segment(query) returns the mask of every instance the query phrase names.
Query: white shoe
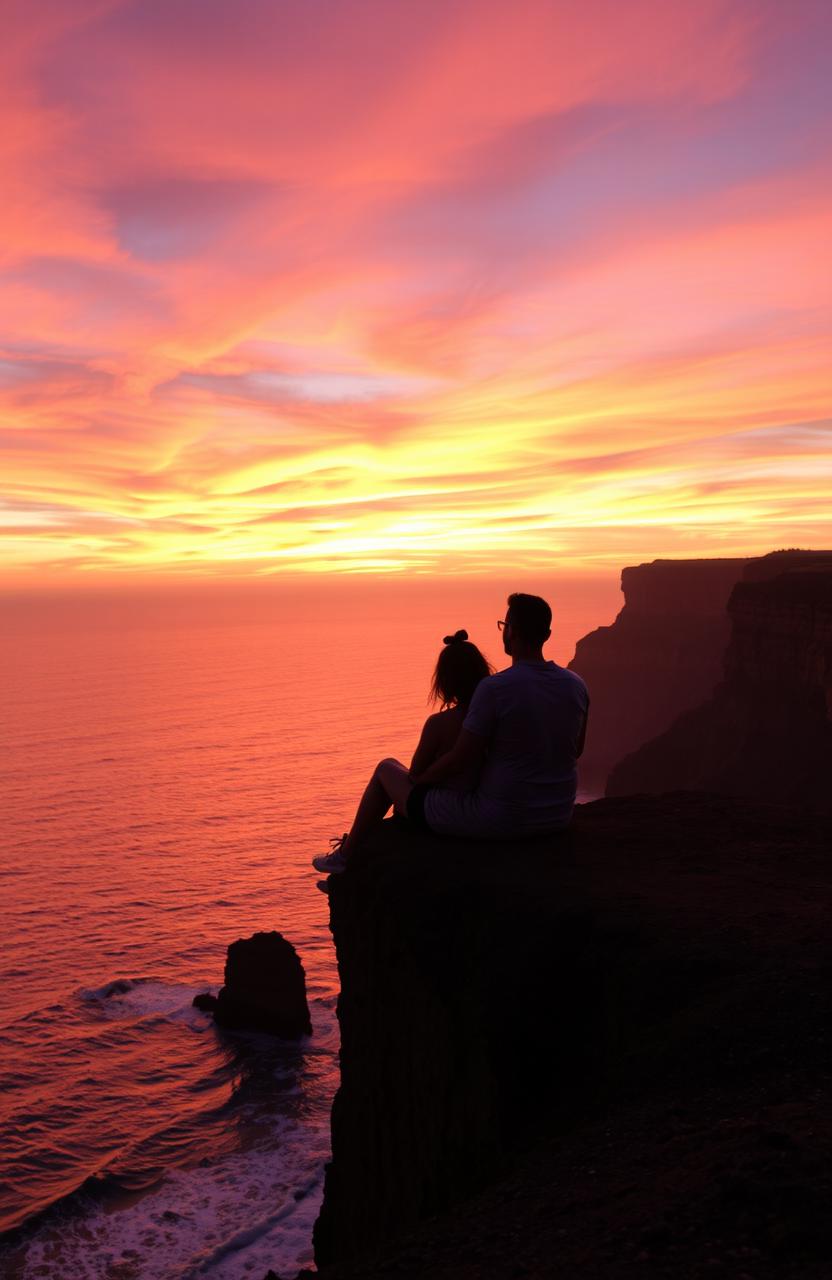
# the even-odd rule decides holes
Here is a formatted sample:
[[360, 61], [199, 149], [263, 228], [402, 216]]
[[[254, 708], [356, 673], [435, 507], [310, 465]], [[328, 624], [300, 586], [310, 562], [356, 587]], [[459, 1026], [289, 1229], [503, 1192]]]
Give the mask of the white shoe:
[[329, 854], [318, 855], [312, 859], [312, 865], [318, 871], [333, 874], [343, 873], [347, 868], [347, 861], [341, 850], [347, 838], [348, 832], [342, 836], [331, 840], [332, 850]]

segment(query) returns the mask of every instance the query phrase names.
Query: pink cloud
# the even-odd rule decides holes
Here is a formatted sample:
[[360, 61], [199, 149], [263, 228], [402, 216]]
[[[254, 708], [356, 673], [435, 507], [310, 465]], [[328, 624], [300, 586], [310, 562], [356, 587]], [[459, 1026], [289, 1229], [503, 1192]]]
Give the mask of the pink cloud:
[[[620, 505], [639, 492], [647, 528], [700, 517], [703, 540], [711, 537], [716, 502], [730, 492], [736, 530], [748, 525], [741, 511], [802, 514], [814, 502], [810, 484], [796, 469], [775, 501], [776, 476], [743, 483], [735, 463], [759, 442], [760, 464], [814, 449], [792, 424], [820, 418], [829, 396], [829, 88], [819, 51], [832, 30], [828, 9], [804, 0], [784, 8], [770, 0], [589, 0], [579, 7], [538, 0], [393, 5], [384, 0], [294, 3], [162, 0], [13, 6], [0, 56], [4, 206], [0, 213], [0, 379], [6, 503], [63, 511], [61, 564], [221, 562], [229, 547], [249, 569], [281, 545], [236, 540], [239, 530], [286, 526], [286, 552], [354, 557], [388, 541], [421, 565], [442, 564], [441, 527], [483, 539], [478, 555], [501, 554], [510, 528], [520, 553], [538, 556], [558, 510], [564, 528], [620, 530]], [[96, 520], [137, 522], [91, 557]], [[351, 541], [320, 532], [347, 510]]]

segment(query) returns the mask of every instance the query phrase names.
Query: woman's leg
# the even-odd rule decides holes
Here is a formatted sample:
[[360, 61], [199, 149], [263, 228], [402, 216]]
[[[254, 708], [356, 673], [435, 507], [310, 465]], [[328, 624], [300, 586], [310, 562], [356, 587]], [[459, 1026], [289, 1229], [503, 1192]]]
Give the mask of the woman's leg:
[[347, 838], [340, 850], [346, 858], [363, 840], [374, 826], [383, 819], [393, 804], [397, 813], [406, 814], [407, 799], [413, 785], [406, 767], [395, 759], [387, 758], [378, 764], [362, 796]]

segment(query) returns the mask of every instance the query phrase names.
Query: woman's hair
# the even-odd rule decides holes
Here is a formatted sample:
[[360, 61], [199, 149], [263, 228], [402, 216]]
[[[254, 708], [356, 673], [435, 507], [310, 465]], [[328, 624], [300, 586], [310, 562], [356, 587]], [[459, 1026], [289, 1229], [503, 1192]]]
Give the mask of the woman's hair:
[[468, 640], [467, 631], [459, 630], [455, 634], [444, 637], [444, 646], [439, 655], [434, 672], [430, 693], [432, 699], [440, 702], [443, 709], [457, 705], [467, 707], [479, 682], [494, 670], [478, 648]]

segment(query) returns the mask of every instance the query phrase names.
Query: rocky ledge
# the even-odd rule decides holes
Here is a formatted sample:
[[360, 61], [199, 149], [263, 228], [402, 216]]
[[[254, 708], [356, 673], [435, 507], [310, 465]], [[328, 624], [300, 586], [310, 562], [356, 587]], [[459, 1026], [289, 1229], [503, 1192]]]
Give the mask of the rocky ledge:
[[830, 1138], [830, 820], [706, 795], [606, 799], [579, 808], [570, 834], [532, 846], [464, 845], [418, 835], [395, 820], [385, 823], [359, 864], [331, 883], [331, 920], [341, 975], [342, 1080], [332, 1114], [333, 1157], [316, 1234], [317, 1263], [327, 1277], [591, 1277], [728, 1275], [746, 1280], [828, 1276], [832, 1229]]

